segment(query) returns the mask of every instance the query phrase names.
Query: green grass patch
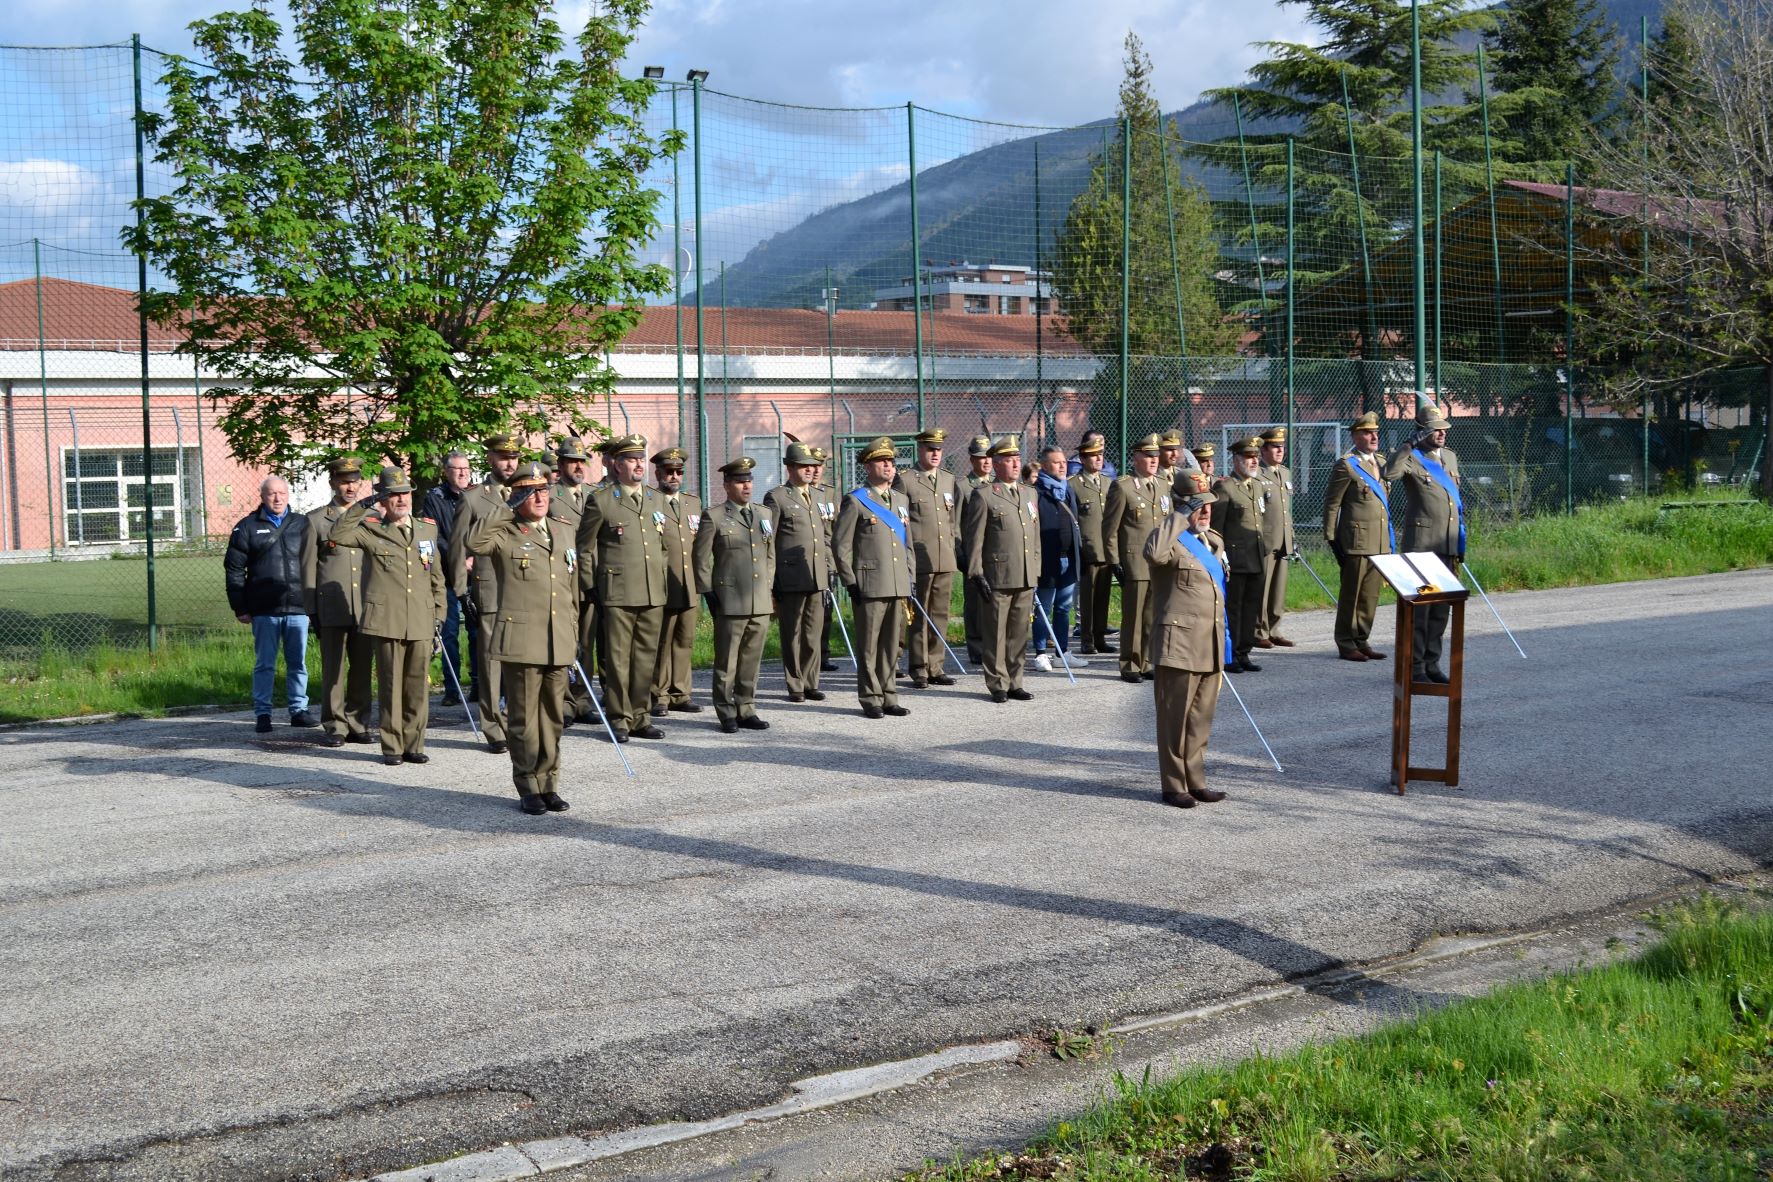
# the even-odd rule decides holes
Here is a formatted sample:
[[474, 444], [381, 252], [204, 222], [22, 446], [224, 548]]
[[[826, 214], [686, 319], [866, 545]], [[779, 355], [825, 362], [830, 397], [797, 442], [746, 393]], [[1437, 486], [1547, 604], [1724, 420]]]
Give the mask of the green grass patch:
[[1741, 912], [1708, 898], [1651, 918], [1663, 932], [1659, 945], [1633, 961], [1517, 985], [1359, 1037], [1160, 1080], [1116, 1078], [1115, 1093], [1096, 1108], [1059, 1124], [1027, 1149], [927, 1169], [912, 1176], [921, 1182], [1053, 1178], [1096, 1180], [1231, 1178], [1281, 1182], [1360, 1182], [1383, 1179], [1580, 1180], [1635, 1182], [1766, 1179], [1773, 1170], [1773, 914]]

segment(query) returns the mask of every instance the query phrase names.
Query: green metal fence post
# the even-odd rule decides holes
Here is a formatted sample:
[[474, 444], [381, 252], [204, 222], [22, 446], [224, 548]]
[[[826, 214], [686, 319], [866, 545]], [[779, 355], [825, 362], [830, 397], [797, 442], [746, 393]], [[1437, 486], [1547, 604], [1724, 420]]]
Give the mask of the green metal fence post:
[[1351, 101], [1348, 93], [1346, 67], [1339, 74], [1344, 101], [1345, 123], [1348, 142], [1362, 265], [1365, 311], [1362, 346], [1361, 391], [1363, 412], [1373, 410], [1370, 395], [1371, 384], [1366, 375], [1366, 363], [1371, 353], [1378, 348], [1378, 333], [1376, 313], [1373, 300], [1372, 267], [1365, 218]]
[[1286, 428], [1289, 441], [1293, 440], [1296, 416], [1294, 319], [1295, 315], [1295, 257], [1296, 238], [1294, 169], [1295, 141], [1290, 136], [1287, 140], [1287, 172], [1286, 315], [1285, 365], [1286, 371]]
[[836, 448], [836, 424], [837, 402], [835, 383], [834, 340], [834, 319], [837, 298], [833, 284], [833, 269], [827, 264], [823, 303], [825, 309], [827, 325], [827, 349], [829, 396], [830, 440], [834, 453]]
[[721, 388], [723, 419], [723, 448], [730, 448], [732, 441], [730, 422], [730, 411], [731, 401], [729, 375], [730, 354], [728, 344], [728, 325], [724, 259], [719, 262], [718, 295], [720, 307], [720, 329], [722, 369]]
[[[675, 345], [675, 365], [678, 429], [678, 447], [683, 447], [687, 444], [684, 362], [682, 279], [683, 273], [681, 239], [682, 224], [681, 209], [680, 153], [676, 151], [672, 152], [673, 223], [673, 254]], [[671, 86], [672, 127], [673, 133], [678, 132], [678, 88], [674, 82]]]
[[[56, 543], [54, 479], [54, 469], [50, 436], [42, 284], [41, 241], [33, 237], [33, 250], [35, 277], [37, 328], [46, 494], [45, 510], [49, 527], [49, 552], [52, 559], [56, 556]], [[62, 517], [65, 529], [66, 515], [64, 504]]]
[[1492, 255], [1494, 311], [1496, 326], [1496, 355], [1498, 366], [1506, 363], [1505, 322], [1494, 170], [1487, 91], [1487, 75], [1483, 45], [1478, 45], [1478, 75], [1484, 149], [1486, 184]]
[[1568, 161], [1566, 168], [1566, 264], [1565, 369], [1566, 373], [1564, 451], [1566, 513], [1574, 513], [1573, 475], [1573, 406], [1576, 394], [1576, 365], [1574, 347], [1574, 304], [1575, 282], [1574, 247], [1574, 164]]
[[1120, 470], [1126, 473], [1128, 460], [1130, 340], [1131, 186], [1131, 170], [1132, 150], [1130, 116], [1121, 120], [1122, 146], [1122, 217], [1123, 223], [1121, 269], [1120, 348]]
[[909, 179], [909, 198], [911, 222], [911, 244], [916, 376], [916, 402], [917, 424], [920, 431], [924, 425], [925, 403], [923, 321], [921, 274], [921, 256], [915, 132], [915, 105], [908, 101], [906, 105]]
[[[142, 444], [146, 573], [147, 640], [150, 653], [157, 649], [157, 613], [154, 541], [154, 497], [150, 410], [149, 329], [145, 303], [147, 291], [147, 261], [144, 249], [137, 249], [138, 315], [143, 440]], [[131, 34], [134, 83], [134, 129], [136, 197], [136, 226], [138, 237], [142, 234], [145, 217], [145, 114], [142, 101], [142, 48], [140, 34]]]
[[1434, 299], [1433, 354], [1434, 399], [1444, 405], [1446, 401], [1442, 380], [1442, 348], [1444, 281], [1444, 264], [1442, 222], [1442, 154], [1438, 149], [1434, 155], [1434, 270], [1435, 276]]
[[1031, 310], [1035, 319], [1036, 366], [1036, 401], [1040, 409], [1043, 440], [1047, 437], [1050, 425], [1056, 437], [1056, 422], [1046, 400], [1047, 391], [1044, 379], [1044, 343], [1042, 289], [1042, 277], [1043, 236], [1041, 218], [1040, 158], [1039, 142], [1036, 137], [1031, 144], [1033, 155], [1033, 214], [1034, 302]]
[[[1650, 226], [1649, 121], [1648, 18], [1644, 14], [1640, 19], [1640, 92], [1641, 108], [1640, 131], [1642, 166], [1642, 275], [1646, 293], [1650, 283]], [[1642, 491], [1646, 497], [1650, 491], [1650, 448], [1651, 404], [1647, 390], [1642, 397], [1640, 406], [1641, 440]]]
[[695, 384], [695, 406], [698, 465], [698, 492], [704, 503], [708, 502], [709, 464], [706, 443], [706, 356], [705, 347], [702, 192], [701, 80], [693, 77], [692, 88], [694, 263], [696, 291], [695, 316], [697, 365]]
[[1413, 360], [1417, 406], [1421, 406], [1427, 390], [1425, 251], [1424, 220], [1420, 21], [1419, 0], [1411, 0], [1412, 131], [1413, 313]]

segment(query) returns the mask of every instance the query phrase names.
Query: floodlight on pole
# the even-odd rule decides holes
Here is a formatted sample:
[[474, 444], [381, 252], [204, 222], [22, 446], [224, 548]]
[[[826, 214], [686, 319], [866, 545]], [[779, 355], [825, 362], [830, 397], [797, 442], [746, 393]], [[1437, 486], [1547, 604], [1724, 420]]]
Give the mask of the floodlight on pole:
[[643, 77], [649, 80], [663, 80], [665, 73], [665, 68], [661, 66], [645, 66], [643, 69]]
[[705, 84], [709, 76], [709, 71], [702, 69], [689, 69], [686, 74], [686, 81], [695, 84]]

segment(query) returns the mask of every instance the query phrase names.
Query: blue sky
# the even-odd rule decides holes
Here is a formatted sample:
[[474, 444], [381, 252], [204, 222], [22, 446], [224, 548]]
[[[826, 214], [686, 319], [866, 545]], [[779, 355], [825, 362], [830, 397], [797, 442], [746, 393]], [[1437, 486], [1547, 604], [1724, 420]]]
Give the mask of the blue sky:
[[[727, 94], [807, 107], [900, 107], [909, 99], [928, 110], [1005, 123], [1062, 125], [1100, 119], [1113, 111], [1126, 31], [1137, 30], [1156, 64], [1156, 91], [1166, 110], [1186, 106], [1205, 88], [1234, 82], [1258, 56], [1254, 40], [1306, 38], [1295, 9], [1269, 0], [1100, 0], [1090, 7], [1053, 0], [869, 3], [791, 0], [658, 0], [630, 60], [633, 66], [659, 64], [676, 80], [691, 66], [710, 70], [709, 87]], [[108, 282], [111, 270], [129, 271], [111, 251], [119, 205], [133, 190], [133, 153], [128, 131], [128, 56], [120, 52], [93, 55], [0, 54], [0, 92], [11, 109], [0, 123], [0, 281], [31, 272], [28, 239], [49, 242], [48, 270]], [[817, 210], [904, 181], [903, 110], [870, 115], [791, 110], [713, 100], [704, 127], [706, 257], [735, 261], [759, 241]], [[207, 7], [155, 0], [13, 0], [0, 20], [0, 44], [64, 46], [122, 42], [134, 31], [150, 46], [178, 53], [191, 48], [185, 25]], [[920, 169], [1013, 133], [920, 115]], [[583, 20], [589, 0], [568, 0], [558, 14], [569, 30]], [[654, 117], [669, 124], [669, 101], [662, 96]]]

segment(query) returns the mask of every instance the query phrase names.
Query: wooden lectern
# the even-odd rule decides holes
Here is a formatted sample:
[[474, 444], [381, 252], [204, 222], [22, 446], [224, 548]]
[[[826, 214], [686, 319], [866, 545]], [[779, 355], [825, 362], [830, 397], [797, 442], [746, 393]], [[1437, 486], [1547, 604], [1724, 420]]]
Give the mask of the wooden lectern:
[[[1464, 613], [1469, 593], [1439, 558], [1430, 554], [1375, 555], [1372, 561], [1397, 596], [1397, 629], [1393, 694], [1392, 781], [1398, 795], [1403, 795], [1409, 779], [1458, 784], [1462, 692]], [[1451, 612], [1445, 649], [1447, 684], [1411, 681], [1416, 613], [1441, 604], [1450, 605]], [[1410, 750], [1413, 697], [1444, 697], [1448, 701], [1445, 764], [1439, 768], [1410, 765]]]

